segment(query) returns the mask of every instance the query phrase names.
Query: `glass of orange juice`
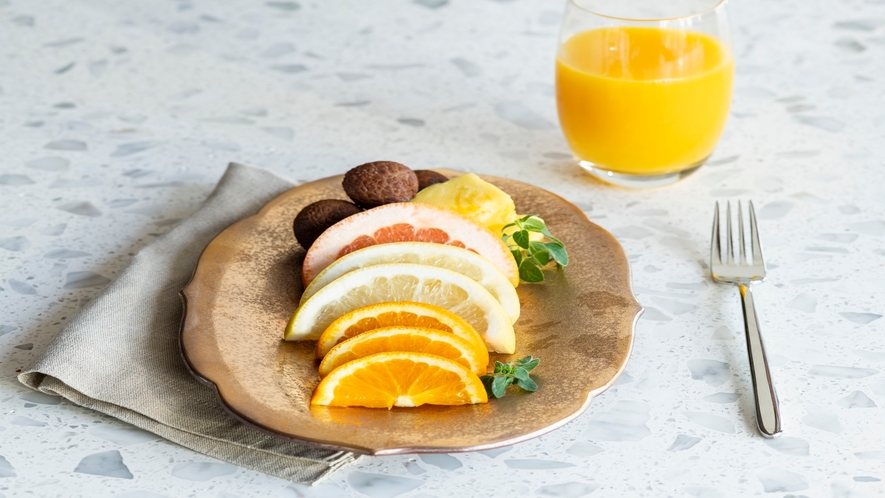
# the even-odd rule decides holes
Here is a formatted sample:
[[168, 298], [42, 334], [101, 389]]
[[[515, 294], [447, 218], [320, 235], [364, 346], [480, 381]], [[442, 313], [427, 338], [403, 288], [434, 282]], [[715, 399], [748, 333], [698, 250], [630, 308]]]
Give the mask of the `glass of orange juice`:
[[579, 164], [597, 178], [617, 185], [633, 187], [656, 187], [673, 183], [697, 170], [711, 154], [724, 129], [731, 101], [734, 65], [725, 0], [569, 0], [561, 29], [556, 66], [556, 90], [559, 120], [567, 142]]

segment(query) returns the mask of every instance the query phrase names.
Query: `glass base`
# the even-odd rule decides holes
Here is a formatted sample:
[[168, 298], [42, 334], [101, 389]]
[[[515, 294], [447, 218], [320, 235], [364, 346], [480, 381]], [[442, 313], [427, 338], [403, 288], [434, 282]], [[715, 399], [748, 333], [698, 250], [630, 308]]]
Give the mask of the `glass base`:
[[606, 167], [584, 160], [578, 160], [578, 164], [593, 176], [598, 179], [607, 183], [619, 186], [639, 189], [660, 187], [673, 184], [695, 172], [706, 162], [707, 158], [693, 164], [681, 171], [663, 174], [652, 175], [630, 174], [620, 173], [608, 170]]

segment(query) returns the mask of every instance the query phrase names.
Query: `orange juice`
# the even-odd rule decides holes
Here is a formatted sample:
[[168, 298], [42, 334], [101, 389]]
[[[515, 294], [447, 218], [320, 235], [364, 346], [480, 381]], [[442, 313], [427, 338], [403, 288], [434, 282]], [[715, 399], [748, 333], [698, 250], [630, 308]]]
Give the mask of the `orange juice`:
[[563, 131], [571, 149], [579, 159], [617, 173], [648, 175], [671, 173], [696, 167], [711, 154], [724, 128], [730, 105], [734, 67], [732, 55], [724, 44], [708, 34], [683, 30], [640, 27], [609, 27], [576, 33], [561, 45], [556, 70], [558, 112]]

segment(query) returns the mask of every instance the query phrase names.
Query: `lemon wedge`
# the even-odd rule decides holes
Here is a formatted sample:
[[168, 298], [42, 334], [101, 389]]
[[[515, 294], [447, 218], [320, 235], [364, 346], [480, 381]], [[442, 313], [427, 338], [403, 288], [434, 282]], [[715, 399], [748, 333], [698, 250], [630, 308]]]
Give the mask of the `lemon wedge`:
[[512, 323], [518, 319], [520, 312], [519, 298], [512, 284], [496, 266], [484, 257], [466, 249], [448, 245], [420, 242], [400, 242], [375, 245], [358, 250], [339, 259], [323, 270], [307, 287], [301, 297], [301, 303], [305, 302], [317, 292], [333, 281], [345, 274], [358, 269], [380, 264], [407, 263], [429, 265], [448, 269], [463, 274], [476, 281], [490, 292], [499, 302]]
[[515, 335], [511, 321], [495, 297], [481, 285], [467, 276], [444, 268], [415, 264], [400, 263], [376, 265], [349, 272], [329, 283], [304, 302], [293, 315], [286, 328], [285, 339], [290, 341], [318, 339], [324, 330], [337, 318], [358, 308], [377, 303], [405, 301], [418, 302], [435, 305], [459, 315], [479, 333], [489, 350], [509, 354], [515, 353]]

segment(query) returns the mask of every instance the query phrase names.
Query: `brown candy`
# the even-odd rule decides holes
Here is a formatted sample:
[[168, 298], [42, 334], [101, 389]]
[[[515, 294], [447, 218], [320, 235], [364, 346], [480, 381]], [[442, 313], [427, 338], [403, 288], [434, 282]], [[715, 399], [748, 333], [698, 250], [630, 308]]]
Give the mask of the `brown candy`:
[[349, 170], [345, 175], [342, 184], [347, 195], [358, 205], [366, 209], [397, 202], [406, 202], [413, 198], [418, 191], [418, 179], [415, 173], [405, 165], [390, 161], [378, 161], [364, 164]]
[[445, 176], [433, 170], [415, 170], [415, 173], [418, 179], [419, 185], [419, 191], [422, 190], [431, 185], [448, 181], [449, 179]]
[[327, 229], [339, 221], [362, 211], [359, 207], [347, 201], [332, 199], [326, 199], [315, 202], [304, 207], [295, 218], [293, 224], [293, 231], [298, 242], [304, 249], [308, 249], [319, 236]]

